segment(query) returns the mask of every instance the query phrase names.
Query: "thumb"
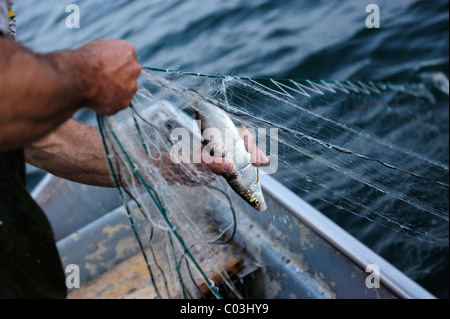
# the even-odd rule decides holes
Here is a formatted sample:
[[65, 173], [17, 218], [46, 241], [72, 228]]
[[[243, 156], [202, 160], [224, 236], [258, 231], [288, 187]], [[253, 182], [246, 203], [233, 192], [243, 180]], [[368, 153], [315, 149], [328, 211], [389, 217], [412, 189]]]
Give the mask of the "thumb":
[[208, 152], [204, 151], [206, 152], [202, 152], [202, 162], [208, 166], [211, 170], [217, 174], [222, 174], [227, 173], [234, 169], [234, 163], [225, 157], [215, 157], [211, 156]]

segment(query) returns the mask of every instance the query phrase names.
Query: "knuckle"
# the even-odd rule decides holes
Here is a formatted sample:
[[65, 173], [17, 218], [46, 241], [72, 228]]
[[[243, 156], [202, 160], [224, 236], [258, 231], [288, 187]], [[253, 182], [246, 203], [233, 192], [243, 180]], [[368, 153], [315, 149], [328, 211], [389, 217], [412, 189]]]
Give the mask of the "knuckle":
[[140, 72], [141, 74], [142, 68], [139, 63], [136, 63], [136, 71], [139, 75]]
[[131, 43], [127, 42], [126, 41], [126, 45], [128, 53], [131, 57], [135, 56], [136, 53], [135, 48]]
[[133, 75], [136, 77], [138, 77], [142, 70], [140, 65], [137, 63], [136, 63], [133, 69]]

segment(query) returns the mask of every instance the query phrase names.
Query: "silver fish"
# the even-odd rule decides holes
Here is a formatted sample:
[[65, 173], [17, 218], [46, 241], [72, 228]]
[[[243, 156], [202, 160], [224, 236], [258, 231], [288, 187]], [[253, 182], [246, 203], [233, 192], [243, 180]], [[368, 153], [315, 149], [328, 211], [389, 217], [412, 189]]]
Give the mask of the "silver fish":
[[232, 171], [222, 174], [232, 189], [251, 205], [252, 207], [261, 212], [267, 208], [262, 191], [259, 178], [259, 169], [251, 163], [251, 156], [246, 150], [244, 141], [238, 130], [225, 111], [208, 102], [203, 102], [199, 103], [195, 103], [196, 117], [199, 122], [199, 127], [203, 137], [203, 143], [206, 150], [214, 157], [223, 157], [233, 162], [234, 166]]

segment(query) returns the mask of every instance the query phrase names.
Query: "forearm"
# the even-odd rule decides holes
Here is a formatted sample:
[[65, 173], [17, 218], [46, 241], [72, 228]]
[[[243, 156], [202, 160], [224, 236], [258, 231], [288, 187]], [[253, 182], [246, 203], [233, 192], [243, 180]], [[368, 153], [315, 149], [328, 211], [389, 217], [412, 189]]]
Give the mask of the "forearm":
[[[103, 187], [116, 187], [112, 177], [103, 144], [97, 129], [71, 119], [69, 119], [54, 131], [41, 139], [24, 148], [26, 162], [32, 165], [42, 169], [56, 176], [79, 183]], [[151, 150], [154, 165], [159, 167], [160, 172], [165, 179], [171, 184], [178, 183], [184, 184], [189, 180], [182, 167], [176, 165], [172, 162], [168, 153]], [[142, 153], [132, 154], [138, 156], [133, 160], [145, 177], [148, 172], [145, 168], [139, 165], [143, 162], [138, 159], [146, 158], [146, 154], [142, 149]], [[128, 171], [123, 171], [119, 178], [123, 182], [137, 177], [129, 176]], [[116, 173], [118, 173], [117, 167], [115, 167]]]
[[0, 37], [0, 115], [0, 151], [22, 147], [42, 137], [66, 120], [85, 102], [83, 98], [88, 95], [84, 86], [86, 82], [80, 79], [83, 60], [70, 51], [61, 52], [44, 55], [35, 54], [8, 39]]
[[106, 187], [114, 187], [102, 142], [97, 129], [78, 122], [72, 119], [69, 119], [54, 131], [38, 141], [25, 148], [25, 158], [28, 163], [60, 177], [84, 184]]

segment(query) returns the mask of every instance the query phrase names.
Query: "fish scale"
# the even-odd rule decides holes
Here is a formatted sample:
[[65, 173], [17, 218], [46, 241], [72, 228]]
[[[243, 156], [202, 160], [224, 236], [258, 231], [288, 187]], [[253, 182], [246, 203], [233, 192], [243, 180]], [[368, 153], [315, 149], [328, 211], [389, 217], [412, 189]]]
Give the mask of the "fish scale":
[[259, 170], [251, 162], [251, 157], [245, 148], [245, 144], [238, 130], [227, 114], [224, 111], [208, 102], [201, 102], [197, 101], [193, 106], [196, 111], [196, 115], [205, 146], [205, 149], [209, 152], [211, 156], [222, 157], [232, 161], [234, 165], [232, 171], [222, 174], [225, 179], [233, 190], [251, 205], [252, 207], [261, 212], [267, 208], [262, 191], [259, 178]]

